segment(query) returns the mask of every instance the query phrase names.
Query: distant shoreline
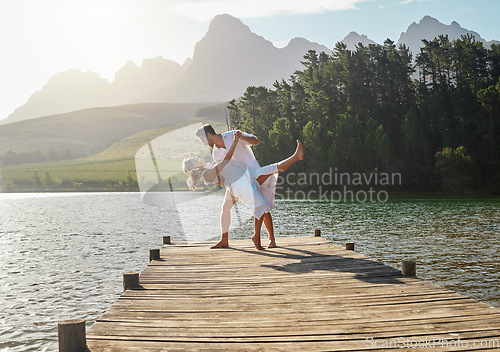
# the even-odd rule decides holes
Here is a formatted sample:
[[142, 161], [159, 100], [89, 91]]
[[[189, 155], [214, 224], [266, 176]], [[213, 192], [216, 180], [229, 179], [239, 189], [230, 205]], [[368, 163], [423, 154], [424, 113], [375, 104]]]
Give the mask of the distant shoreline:
[[[388, 192], [390, 197], [426, 197], [430, 196], [449, 197], [500, 197], [500, 193], [492, 191], [488, 192], [481, 192], [459, 193], [433, 192]], [[61, 193], [137, 193], [141, 193], [141, 190], [125, 189], [118, 190], [102, 189], [92, 189], [70, 190], [64, 189], [66, 190], [26, 190], [8, 191], [0, 190], [0, 194], [26, 194], [43, 193], [47, 194], [54, 193], [54, 194]], [[180, 189], [173, 191], [174, 192], [186, 192], [190, 190], [186, 188], [187, 189]], [[318, 196], [311, 196], [311, 200], [320, 200]], [[172, 192], [168, 190], [156, 191], [157, 192]], [[278, 197], [276, 198], [279, 200], [282, 198]], [[202, 190], [197, 192], [203, 192]], [[299, 202], [301, 199], [297, 199]]]

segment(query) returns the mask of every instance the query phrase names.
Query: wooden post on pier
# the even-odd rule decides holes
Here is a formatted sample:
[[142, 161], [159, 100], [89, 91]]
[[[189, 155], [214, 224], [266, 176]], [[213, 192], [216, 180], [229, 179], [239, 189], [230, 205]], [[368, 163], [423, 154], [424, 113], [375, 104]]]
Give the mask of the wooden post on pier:
[[354, 251], [354, 242], [346, 242], [345, 247], [346, 245], [346, 250], [350, 250]]
[[160, 258], [160, 249], [151, 249], [150, 252], [150, 261], [155, 260], [159, 260]]
[[138, 288], [140, 286], [139, 279], [139, 273], [137, 272], [132, 272], [128, 273], [124, 273], [123, 276], [123, 285], [124, 291], [128, 289], [134, 288]]
[[321, 229], [315, 229], [314, 232], [314, 236], [317, 237], [321, 237]]
[[163, 236], [163, 242], [164, 246], [166, 244], [171, 244], [171, 241], [170, 236]]
[[416, 265], [415, 261], [409, 260], [404, 260], [402, 264], [402, 273], [404, 276], [408, 276], [415, 277], [416, 275]]
[[58, 334], [59, 352], [83, 352], [86, 348], [86, 341], [85, 320], [79, 319], [77, 320], [70, 320], [58, 322]]

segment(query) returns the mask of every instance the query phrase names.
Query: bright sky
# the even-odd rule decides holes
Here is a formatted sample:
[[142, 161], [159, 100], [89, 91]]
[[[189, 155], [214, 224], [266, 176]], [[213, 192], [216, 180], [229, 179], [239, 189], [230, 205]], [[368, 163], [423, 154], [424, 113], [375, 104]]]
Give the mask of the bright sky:
[[0, 0], [0, 119], [6, 117], [26, 101], [32, 93], [42, 88], [53, 74], [72, 68], [95, 72], [112, 82], [114, 73], [129, 60], [140, 66], [143, 59], [160, 56], [182, 63], [193, 54], [195, 43], [203, 37], [212, 18], [219, 13], [228, 13], [241, 19], [254, 32], [273, 42], [278, 47], [285, 46], [293, 37], [303, 37], [331, 48], [353, 30], [381, 44], [387, 37], [397, 42], [400, 35], [413, 22], [418, 22], [424, 15], [429, 15], [446, 24], [456, 21], [464, 28], [476, 31], [487, 40], [500, 40], [498, 17], [500, 10], [500, 0], [268, 0], [53, 0]]

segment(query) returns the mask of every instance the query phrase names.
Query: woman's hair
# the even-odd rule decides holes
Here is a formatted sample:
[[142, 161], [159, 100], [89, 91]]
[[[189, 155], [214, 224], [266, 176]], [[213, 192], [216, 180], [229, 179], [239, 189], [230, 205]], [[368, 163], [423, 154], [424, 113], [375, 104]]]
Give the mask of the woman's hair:
[[201, 176], [202, 172], [203, 172], [202, 168], [204, 164], [199, 159], [193, 158], [184, 159], [182, 165], [182, 169], [184, 173], [188, 176], [186, 182], [189, 188], [193, 191], [196, 189], [196, 185]]

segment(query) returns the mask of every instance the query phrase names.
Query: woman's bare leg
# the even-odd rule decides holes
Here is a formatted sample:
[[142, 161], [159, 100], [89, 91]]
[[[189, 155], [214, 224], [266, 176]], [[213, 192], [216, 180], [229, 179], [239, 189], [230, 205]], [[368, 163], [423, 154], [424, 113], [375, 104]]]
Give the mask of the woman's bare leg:
[[260, 250], [264, 249], [261, 244], [261, 239], [260, 235], [261, 231], [262, 223], [264, 219], [264, 214], [260, 219], [254, 218], [254, 230], [255, 232], [253, 237], [251, 238], [256, 248], [256, 249]]
[[269, 238], [270, 244], [269, 242], [268, 248], [273, 248], [277, 247], [274, 235], [274, 229], [273, 224], [272, 217], [270, 212], [266, 212], [263, 217], [264, 217], [264, 224], [269, 234]]
[[265, 174], [267, 175], [262, 175], [258, 177], [257, 177], [256, 181], [261, 185], [273, 174]]
[[[303, 160], [304, 156], [303, 150], [303, 146], [301, 142], [297, 140], [297, 145], [296, 150], [293, 155], [286, 159], [279, 162], [277, 166], [278, 166], [278, 172], [283, 172], [296, 162], [296, 161]], [[264, 224], [269, 234], [269, 242], [268, 248], [275, 248], [276, 244], [274, 234], [274, 229], [271, 214], [268, 212], [263, 215]], [[261, 185], [272, 175], [270, 174], [260, 176], [255, 180]], [[260, 225], [259, 227], [259, 246], [260, 244]], [[257, 223], [254, 225], [257, 226]]]
[[286, 159], [279, 162], [278, 163], [278, 172], [282, 172], [286, 170], [293, 164], [297, 161], [302, 160], [304, 159], [303, 147], [302, 143], [298, 140], [297, 141], [297, 145], [296, 150], [293, 155]]
[[[286, 170], [297, 161], [302, 160], [303, 160], [304, 156], [303, 150], [303, 146], [301, 142], [297, 140], [297, 145], [296, 150], [292, 156], [277, 163], [278, 171], [278, 173], [282, 172]], [[270, 175], [271, 174], [265, 174], [267, 175], [262, 175], [257, 178], [257, 182], [261, 185], [265, 182]]]

